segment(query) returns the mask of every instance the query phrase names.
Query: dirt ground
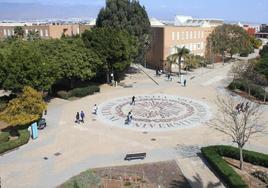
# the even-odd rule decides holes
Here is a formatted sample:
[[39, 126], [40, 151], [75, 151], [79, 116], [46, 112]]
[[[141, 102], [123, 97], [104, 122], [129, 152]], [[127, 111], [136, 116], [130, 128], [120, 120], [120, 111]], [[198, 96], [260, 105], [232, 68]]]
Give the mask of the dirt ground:
[[232, 159], [230, 158], [224, 157], [224, 158], [233, 168], [243, 179], [249, 186], [251, 188], [267, 188], [268, 186], [268, 184], [266, 184], [257, 178], [250, 174], [256, 171], [263, 171], [268, 173], [268, 168], [262, 167], [263, 166], [252, 165], [254, 164], [244, 162], [244, 168], [242, 172], [238, 167], [239, 167], [239, 160]]
[[102, 168], [93, 170], [98, 176], [102, 177], [103, 183], [103, 188], [127, 188], [133, 187], [138, 188], [136, 187], [151, 188], [158, 188], [159, 185], [166, 188], [185, 188], [190, 187], [186, 179], [183, 175], [176, 162], [174, 161], [167, 161], [165, 162], [151, 163], [140, 165], [124, 166], [108, 168]]

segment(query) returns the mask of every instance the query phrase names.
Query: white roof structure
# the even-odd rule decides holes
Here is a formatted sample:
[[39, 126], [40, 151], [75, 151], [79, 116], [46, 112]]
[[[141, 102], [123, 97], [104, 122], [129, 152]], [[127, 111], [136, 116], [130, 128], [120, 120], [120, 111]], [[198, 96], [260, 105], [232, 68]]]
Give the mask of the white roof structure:
[[150, 18], [150, 23], [152, 27], [157, 26], [164, 26], [165, 24], [158, 20], [159, 19], [154, 18]]
[[223, 24], [224, 22], [225, 21], [221, 19], [205, 18], [194, 18], [190, 16], [178, 15], [176, 17], [175, 15], [175, 20], [174, 25], [177, 26], [188, 26], [205, 27], [215, 27]]
[[14, 26], [32, 26], [33, 24], [34, 23], [26, 22], [0, 22], [0, 26], [9, 26], [13, 27]]

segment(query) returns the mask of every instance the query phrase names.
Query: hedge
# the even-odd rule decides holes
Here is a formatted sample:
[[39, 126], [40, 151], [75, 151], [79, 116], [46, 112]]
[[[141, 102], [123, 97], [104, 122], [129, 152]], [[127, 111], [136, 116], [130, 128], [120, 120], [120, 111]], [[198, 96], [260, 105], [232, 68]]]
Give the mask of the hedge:
[[9, 139], [9, 134], [10, 136], [9, 132], [0, 132], [0, 144], [7, 142]]
[[66, 99], [73, 97], [85, 97], [85, 96], [94, 94], [96, 92], [100, 92], [100, 90], [99, 86], [94, 85], [90, 86], [81, 88], [76, 88], [67, 92], [68, 91], [59, 91], [57, 92], [57, 96], [61, 98]]
[[[208, 161], [210, 165], [216, 172], [220, 177], [229, 187], [245, 188], [249, 187], [248, 186], [242, 179], [222, 158], [222, 156], [223, 156], [239, 160], [240, 156], [239, 149], [231, 146], [207, 146], [209, 147], [204, 147], [200, 150], [207, 161]], [[268, 167], [268, 155], [252, 151], [244, 150], [243, 151], [243, 158], [245, 162], [248, 162], [257, 165]]]
[[0, 147], [0, 154], [4, 153], [10, 150], [14, 149], [27, 143], [28, 143], [30, 136], [30, 134], [28, 130], [26, 129], [22, 129], [24, 130], [18, 130], [19, 136], [19, 138], [18, 139], [9, 141], [1, 144]]
[[[243, 80], [235, 80], [227, 87], [231, 90], [239, 89], [240, 90], [246, 92], [248, 92], [248, 84], [250, 88], [250, 94], [256, 98], [256, 99], [264, 101], [265, 91], [261, 86], [251, 83], [250, 84]], [[266, 101], [268, 101], [268, 94], [266, 91]]]

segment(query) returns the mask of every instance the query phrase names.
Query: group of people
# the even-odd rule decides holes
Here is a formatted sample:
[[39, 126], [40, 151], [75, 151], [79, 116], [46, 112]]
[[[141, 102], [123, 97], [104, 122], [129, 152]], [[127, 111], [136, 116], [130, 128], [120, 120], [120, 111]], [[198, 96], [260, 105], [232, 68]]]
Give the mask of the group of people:
[[80, 122], [84, 123], [85, 114], [82, 110], [79, 114], [79, 112], [76, 113], [76, 119], [75, 123], [76, 123], [80, 124]]
[[242, 110], [242, 112], [245, 112], [249, 109], [250, 105], [249, 107], [249, 102], [246, 102], [246, 104], [242, 103], [237, 104], [235, 108], [235, 109], [239, 114]]
[[[81, 123], [79, 122], [84, 123], [85, 115], [84, 111], [83, 110], [79, 113], [78, 111], [76, 114], [76, 118], [75, 123], [79, 124]], [[93, 109], [92, 114], [97, 115], [98, 108], [96, 103], [93, 107]]]

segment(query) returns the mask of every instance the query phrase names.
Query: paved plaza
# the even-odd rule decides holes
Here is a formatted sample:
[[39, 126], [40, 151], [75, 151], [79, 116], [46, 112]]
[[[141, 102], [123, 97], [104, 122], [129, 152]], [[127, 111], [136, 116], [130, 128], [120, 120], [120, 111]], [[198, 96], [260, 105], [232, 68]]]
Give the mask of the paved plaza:
[[[147, 131], [169, 131], [174, 129], [192, 127], [196, 125], [200, 124], [209, 120], [210, 114], [208, 106], [202, 102], [183, 97], [169, 95], [157, 94], [151, 95], [141, 95], [135, 96], [136, 104], [131, 104], [132, 96], [121, 97], [119, 98], [113, 99], [101, 104], [99, 109], [98, 118], [103, 121], [112, 126], [115, 126], [123, 128], [129, 128], [134, 130]], [[125, 123], [129, 112], [131, 112], [133, 118], [130, 124]]]
[[[217, 115], [217, 108], [215, 102], [217, 94], [226, 92], [225, 87], [230, 81], [228, 73], [232, 64], [217, 64], [214, 69], [202, 68], [189, 73], [186, 77], [188, 81], [186, 87], [182, 87], [178, 82], [178, 78], [174, 77], [172, 81], [167, 81], [166, 76], [155, 77], [155, 71], [148, 69], [141, 71], [137, 68], [136, 73], [130, 73], [118, 87], [103, 85], [100, 93], [73, 101], [55, 99], [49, 104], [47, 117], [48, 127], [40, 132], [39, 138], [30, 142], [16, 150], [6, 154], [0, 157], [0, 174], [2, 187], [15, 188], [46, 188], [55, 187], [82, 171], [92, 168], [122, 165], [127, 165], [170, 160], [175, 160], [183, 173], [190, 182], [194, 182], [197, 176], [201, 181], [194, 187], [205, 187], [212, 184], [216, 187], [223, 187], [216, 176], [210, 171], [198, 154], [203, 146], [218, 144], [232, 144], [229, 138], [208, 126], [208, 122]], [[258, 135], [248, 143], [247, 148], [262, 152], [268, 153], [268, 135]], [[128, 162], [123, 160], [125, 154], [135, 152], [147, 152], [146, 160]], [[75, 114], [82, 110], [86, 113], [85, 123], [75, 124]], [[124, 122], [129, 111], [132, 111], [133, 121], [128, 126]], [[97, 103], [99, 108], [97, 115], [92, 114], [92, 107]], [[267, 105], [264, 109], [263, 119], [268, 121], [268, 110]], [[136, 96], [136, 105], [130, 105], [132, 96]]]

